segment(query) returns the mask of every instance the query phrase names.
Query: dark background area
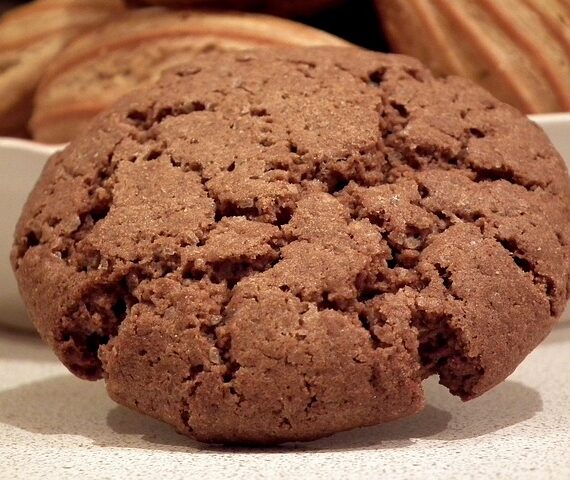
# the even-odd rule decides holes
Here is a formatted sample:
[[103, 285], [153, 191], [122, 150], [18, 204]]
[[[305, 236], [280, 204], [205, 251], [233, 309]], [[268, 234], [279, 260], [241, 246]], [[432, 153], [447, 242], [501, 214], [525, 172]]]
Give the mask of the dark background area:
[[11, 1], [7, 0], [0, 0], [0, 13], [2, 13], [11, 8], [20, 4], [27, 3], [24, 1], [19, 1], [15, 0]]
[[379, 20], [373, 2], [368, 0], [349, 0], [341, 6], [324, 12], [316, 16], [304, 19], [304, 22], [317, 28], [328, 31], [353, 43], [373, 50], [384, 51], [388, 51], [388, 46], [379, 26]]

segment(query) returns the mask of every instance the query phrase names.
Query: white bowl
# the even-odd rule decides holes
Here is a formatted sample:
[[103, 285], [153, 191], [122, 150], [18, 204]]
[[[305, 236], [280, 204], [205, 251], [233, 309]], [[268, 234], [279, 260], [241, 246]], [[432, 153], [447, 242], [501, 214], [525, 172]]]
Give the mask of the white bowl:
[[47, 159], [58, 147], [28, 141], [9, 138], [0, 138], [0, 217], [2, 221], [0, 227], [0, 323], [14, 327], [31, 328], [31, 323], [28, 319], [21, 301], [15, 279], [10, 265], [9, 258], [15, 226], [27, 197], [39, 176]]
[[[9, 260], [14, 229], [24, 203], [41, 172], [48, 157], [63, 146], [46, 145], [28, 141], [8, 138], [0, 138], [0, 217], [2, 221], [0, 228], [0, 324], [23, 328], [32, 328], [31, 324], [27, 317], [21, 301]], [[529, 117], [544, 129], [570, 168], [570, 113], [538, 115]], [[570, 317], [570, 315], [564, 315], [564, 319]]]
[[529, 116], [530, 119], [539, 125], [547, 134], [554, 145], [565, 161], [570, 171], [570, 112], [566, 113], [561, 113], [534, 115]]

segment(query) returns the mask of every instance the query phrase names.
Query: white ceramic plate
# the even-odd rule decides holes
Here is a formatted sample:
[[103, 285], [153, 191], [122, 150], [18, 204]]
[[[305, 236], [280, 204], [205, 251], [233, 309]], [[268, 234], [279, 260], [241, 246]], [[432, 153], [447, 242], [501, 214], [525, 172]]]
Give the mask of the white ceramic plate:
[[[27, 318], [23, 307], [9, 262], [9, 256], [14, 228], [25, 200], [40, 174], [45, 162], [50, 155], [63, 147], [46, 145], [28, 141], [5, 138], [0, 138], [0, 217], [2, 221], [0, 228], [0, 323], [14, 327], [25, 328], [31, 328], [31, 324]], [[570, 168], [570, 113], [531, 116], [531, 119], [540, 125], [546, 132]]]

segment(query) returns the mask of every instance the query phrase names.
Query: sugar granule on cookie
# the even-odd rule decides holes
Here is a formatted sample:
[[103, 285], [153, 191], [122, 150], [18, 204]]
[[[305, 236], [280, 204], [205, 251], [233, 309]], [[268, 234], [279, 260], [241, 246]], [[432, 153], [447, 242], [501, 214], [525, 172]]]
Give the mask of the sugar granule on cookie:
[[467, 81], [458, 78], [436, 79], [418, 62], [406, 57], [339, 48], [290, 49], [204, 54], [165, 75], [157, 85], [128, 96], [99, 118], [63, 152], [52, 157], [28, 201], [16, 231], [12, 261], [26, 305], [38, 331], [72, 372], [86, 379], [104, 378], [111, 397], [117, 402], [173, 425], [178, 431], [205, 442], [268, 444], [318, 438], [343, 430], [380, 423], [418, 412], [424, 406], [422, 380], [436, 373], [452, 393], [468, 401], [503, 381], [554, 326], [568, 297], [570, 185], [564, 164], [541, 130], [518, 112]]

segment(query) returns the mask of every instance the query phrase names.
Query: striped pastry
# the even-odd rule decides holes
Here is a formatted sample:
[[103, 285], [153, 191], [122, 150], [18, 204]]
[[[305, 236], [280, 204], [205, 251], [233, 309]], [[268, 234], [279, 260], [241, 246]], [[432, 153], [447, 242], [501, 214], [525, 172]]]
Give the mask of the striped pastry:
[[125, 9], [119, 0], [37, 0], [30, 4], [10, 11], [0, 18], [0, 135], [25, 135], [25, 129], [31, 113], [33, 95], [41, 75], [51, 60], [77, 33], [103, 21], [111, 14]]
[[473, 79], [500, 99], [517, 107], [527, 113], [538, 113], [570, 110], [570, 0], [376, 0], [386, 34], [394, 50], [418, 57], [439, 75], [458, 74]]
[[96, 114], [110, 105], [119, 97], [136, 87], [156, 80], [165, 69], [190, 59], [199, 52], [210, 49], [242, 49], [271, 46], [298, 45], [348, 45], [344, 41], [318, 30], [288, 20], [257, 14], [223, 13], [210, 13], [194, 11], [173, 11], [160, 8], [149, 8], [127, 12], [120, 17], [76, 39], [57, 57], [42, 80], [37, 92], [32, 120], [30, 124], [33, 137], [39, 141], [55, 143], [69, 141]]
[[[175, 7], [210, 8], [220, 8], [242, 10], [251, 10], [267, 12], [278, 15], [288, 16], [305, 15], [310, 15], [318, 12], [321, 10], [340, 4], [344, 0], [125, 0], [128, 5], [133, 6], [142, 6], [147, 5]], [[362, 0], [351, 0], [353, 2]]]

